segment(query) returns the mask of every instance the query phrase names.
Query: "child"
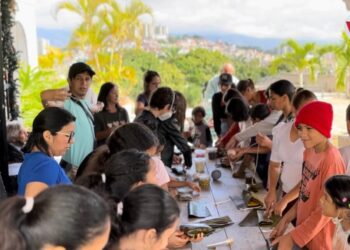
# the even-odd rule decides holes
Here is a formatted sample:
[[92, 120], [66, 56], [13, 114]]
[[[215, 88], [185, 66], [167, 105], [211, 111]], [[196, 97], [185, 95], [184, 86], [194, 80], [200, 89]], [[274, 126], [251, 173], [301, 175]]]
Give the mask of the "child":
[[323, 215], [330, 217], [332, 217], [332, 221], [336, 226], [336, 232], [333, 238], [333, 249], [339, 250], [343, 250], [350, 249], [349, 245], [350, 215], [350, 177], [346, 175], [335, 175], [328, 179], [325, 185], [325, 190], [323, 195], [320, 201], [321, 206]]
[[205, 123], [204, 118], [206, 114], [204, 108], [199, 106], [193, 109], [192, 114], [192, 119], [194, 123], [194, 132], [190, 138], [187, 138], [194, 143], [195, 147], [202, 148], [211, 147], [212, 145], [212, 137], [211, 135], [209, 126]]
[[[332, 250], [332, 238], [334, 233], [335, 227], [328, 217], [323, 216], [319, 201], [324, 191], [324, 182], [330, 177], [337, 174], [343, 174], [345, 170], [343, 161], [339, 152], [329, 141], [333, 117], [333, 110], [331, 104], [319, 101], [315, 101], [305, 105], [298, 113], [295, 121], [295, 125], [298, 130], [298, 134], [302, 141], [305, 147], [301, 181], [298, 201], [279, 222], [271, 234], [271, 238], [276, 238], [273, 242], [274, 245], [278, 243], [279, 249], [287, 250], [297, 246], [301, 248], [306, 247], [310, 250], [321, 249]], [[289, 223], [297, 217], [296, 227], [289, 233], [283, 235]]]
[[[339, 150], [343, 158], [345, 164], [346, 170], [346, 174], [349, 175], [350, 175], [350, 167], [349, 169], [350, 161], [350, 145], [340, 148]], [[347, 108], [346, 113], [346, 121], [348, 134], [350, 134], [350, 104]]]

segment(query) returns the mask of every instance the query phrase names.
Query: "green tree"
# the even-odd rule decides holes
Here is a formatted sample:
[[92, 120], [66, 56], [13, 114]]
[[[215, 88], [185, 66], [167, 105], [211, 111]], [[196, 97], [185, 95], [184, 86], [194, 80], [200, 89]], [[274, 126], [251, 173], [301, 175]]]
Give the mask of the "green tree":
[[306, 70], [309, 70], [311, 79], [315, 79], [315, 73], [316, 67], [320, 66], [320, 59], [318, 56], [314, 56], [317, 54], [317, 49], [315, 43], [306, 43], [303, 45], [299, 44], [296, 40], [290, 39], [281, 45], [281, 47], [287, 49], [285, 53], [280, 56], [276, 57], [274, 61], [270, 64], [273, 72], [276, 72], [278, 67], [284, 64], [294, 69], [299, 75], [299, 82], [300, 86], [303, 86], [304, 80], [304, 74]]
[[336, 46], [333, 50], [336, 56], [336, 84], [338, 88], [342, 90], [346, 89], [348, 95], [348, 90], [346, 87], [348, 86], [347, 79], [350, 66], [350, 39], [347, 34], [344, 32], [342, 34], [342, 42], [340, 46]]

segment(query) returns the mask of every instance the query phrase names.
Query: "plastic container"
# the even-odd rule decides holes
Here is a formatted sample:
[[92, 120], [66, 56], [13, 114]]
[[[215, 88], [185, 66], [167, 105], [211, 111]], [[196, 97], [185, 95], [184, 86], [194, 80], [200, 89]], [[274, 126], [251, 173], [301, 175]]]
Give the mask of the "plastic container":
[[199, 173], [204, 173], [205, 171], [205, 158], [195, 158], [194, 160], [196, 172]]

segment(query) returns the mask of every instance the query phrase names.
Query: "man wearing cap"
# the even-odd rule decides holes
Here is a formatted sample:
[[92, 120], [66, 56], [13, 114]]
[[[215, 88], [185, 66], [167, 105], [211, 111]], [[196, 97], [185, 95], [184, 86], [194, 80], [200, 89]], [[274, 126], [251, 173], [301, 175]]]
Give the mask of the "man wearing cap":
[[214, 94], [212, 98], [212, 110], [214, 126], [214, 129], [218, 137], [220, 137], [226, 133], [228, 129], [227, 116], [225, 112], [226, 108], [225, 109], [225, 104], [223, 100], [223, 98], [228, 89], [234, 86], [232, 82], [232, 77], [230, 74], [224, 73], [220, 75], [219, 80], [220, 91]]
[[204, 91], [203, 98], [203, 103], [208, 115], [208, 117], [211, 117], [210, 111], [211, 103], [210, 103], [214, 94], [220, 91], [219, 81], [220, 75], [221, 74], [224, 73], [230, 74], [232, 78], [232, 82], [236, 85], [239, 81], [239, 79], [234, 76], [235, 72], [234, 66], [230, 63], [226, 63], [222, 66], [221, 70], [219, 75], [218, 73], [208, 81]]
[[[71, 64], [68, 74], [69, 91], [57, 90], [46, 90], [41, 93], [42, 103], [46, 106], [53, 106], [47, 103], [53, 99], [53, 95], [61, 95], [59, 99], [64, 101], [60, 106], [69, 111], [76, 117], [76, 128], [74, 138], [74, 143], [62, 158], [61, 165], [68, 170], [72, 167], [74, 173], [77, 169], [83, 160], [89, 153], [93, 151], [95, 140], [93, 117], [90, 106], [85, 98], [91, 84], [92, 78], [95, 73], [90, 66], [82, 62]], [[59, 94], [58, 91], [62, 91]]]

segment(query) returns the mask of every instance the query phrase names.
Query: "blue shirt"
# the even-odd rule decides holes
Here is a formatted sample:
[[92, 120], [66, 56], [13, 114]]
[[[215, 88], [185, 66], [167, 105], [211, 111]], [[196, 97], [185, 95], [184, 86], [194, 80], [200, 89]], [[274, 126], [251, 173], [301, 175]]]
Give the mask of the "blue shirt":
[[[87, 115], [84, 111], [82, 107], [75, 102], [68, 98], [64, 103], [64, 108], [76, 117], [75, 126], [75, 131], [74, 142], [67, 151], [63, 157], [63, 160], [75, 166], [75, 168], [79, 167], [81, 163], [87, 155], [93, 151], [95, 136], [94, 129], [94, 125], [91, 119]], [[86, 111], [90, 112], [88, 105], [86, 100], [78, 100], [84, 106]], [[93, 117], [91, 113], [91, 117]]]
[[58, 163], [52, 158], [41, 152], [35, 152], [31, 153], [25, 154], [23, 163], [19, 171], [18, 178], [18, 195], [24, 195], [25, 191], [26, 185], [31, 182], [41, 182], [46, 184], [49, 186], [53, 186], [59, 184], [71, 184], [70, 180], [65, 173]]

